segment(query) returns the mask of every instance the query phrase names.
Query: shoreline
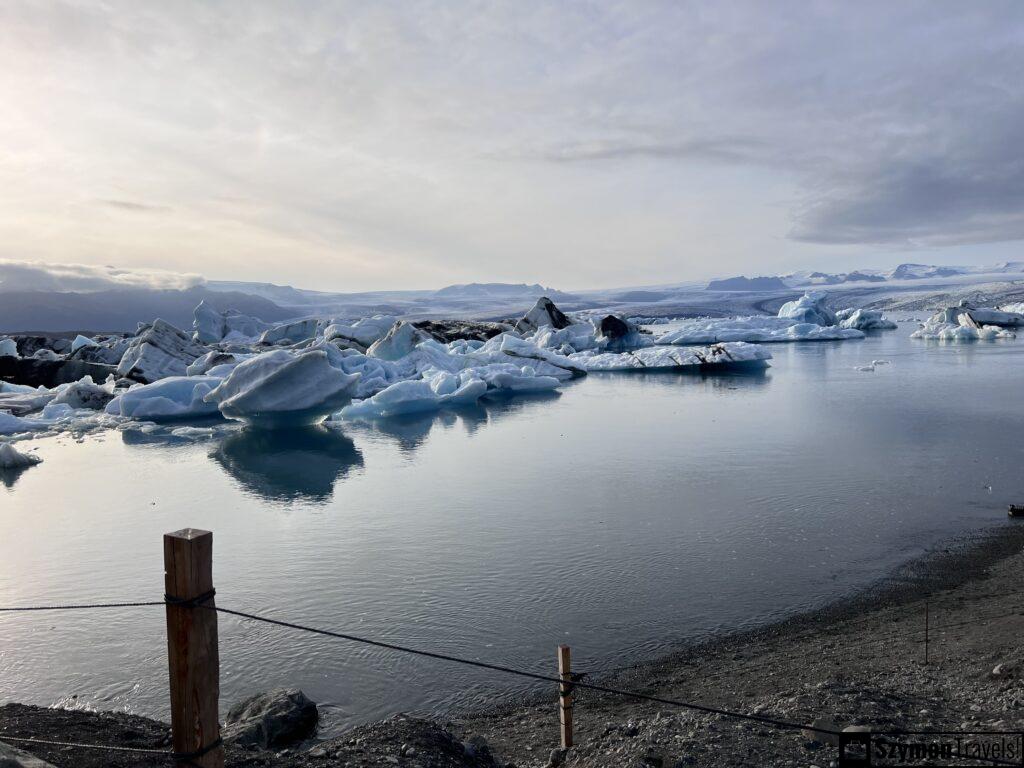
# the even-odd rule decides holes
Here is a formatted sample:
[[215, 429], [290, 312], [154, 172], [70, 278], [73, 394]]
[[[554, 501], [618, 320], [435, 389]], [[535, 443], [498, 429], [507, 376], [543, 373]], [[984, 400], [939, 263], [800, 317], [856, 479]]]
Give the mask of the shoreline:
[[[831, 728], [858, 725], [893, 728], [1024, 729], [1023, 654], [1016, 640], [1024, 630], [1024, 603], [1017, 596], [1024, 586], [1024, 526], [1010, 521], [961, 538], [904, 564], [869, 587], [827, 605], [755, 628], [736, 631], [604, 674], [590, 682], [731, 710]], [[582, 690], [574, 707], [576, 746], [565, 755], [558, 750], [558, 709], [554, 693], [449, 714], [444, 729], [430, 721], [401, 716], [361, 726], [326, 741], [310, 741], [285, 752], [230, 748], [228, 765], [249, 766], [409, 765], [496, 766], [659, 766], [669, 768], [686, 765], [828, 765], [838, 753], [826, 737], [677, 708]], [[103, 743], [104, 730], [124, 738], [165, 743], [167, 725], [143, 718], [115, 713], [85, 713], [9, 704], [0, 707], [0, 734]], [[91, 761], [81, 754], [36, 745], [29, 751], [57, 766], [161, 766], [161, 760]], [[929, 608], [929, 664], [924, 663], [925, 602]], [[422, 748], [403, 755], [401, 749], [418, 742]]]

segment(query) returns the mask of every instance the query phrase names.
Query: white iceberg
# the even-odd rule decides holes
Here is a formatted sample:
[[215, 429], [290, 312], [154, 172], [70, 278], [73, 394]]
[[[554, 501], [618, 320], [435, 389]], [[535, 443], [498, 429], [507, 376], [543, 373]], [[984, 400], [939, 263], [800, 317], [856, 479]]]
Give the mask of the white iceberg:
[[514, 326], [515, 330], [521, 333], [529, 333], [534, 332], [546, 326], [556, 329], [565, 328], [572, 324], [568, 317], [547, 297], [540, 297], [534, 307], [518, 320]]
[[94, 347], [99, 346], [98, 342], [89, 337], [80, 334], [71, 342], [71, 352], [74, 352], [83, 347], [89, 346]]
[[408, 380], [397, 382], [369, 398], [352, 404], [341, 410], [341, 417], [347, 419], [366, 419], [408, 414], [434, 410], [444, 407], [472, 404], [487, 392], [488, 386], [485, 381], [466, 372], [459, 375], [437, 370], [433, 375], [417, 380]]
[[17, 346], [15, 340], [9, 338], [0, 339], [0, 357], [19, 357]]
[[331, 413], [340, 409], [351, 400], [359, 380], [359, 374], [349, 375], [332, 366], [327, 353], [319, 348], [296, 353], [283, 349], [260, 354], [237, 365], [219, 385], [205, 396], [207, 402], [216, 403], [223, 416], [261, 427], [291, 427], [318, 423]]
[[1015, 338], [1015, 334], [1011, 331], [994, 326], [975, 327], [945, 322], [935, 322], [928, 320], [925, 324], [911, 334], [911, 338], [958, 342], [967, 341], [1006, 339]]
[[230, 309], [221, 313], [204, 300], [194, 309], [193, 330], [193, 339], [205, 344], [213, 344], [226, 339], [233, 340], [245, 340], [255, 338], [272, 326], [257, 318], [245, 315]]
[[186, 375], [190, 376], [205, 375], [225, 376], [232, 368], [248, 356], [241, 356], [234, 353], [212, 350], [196, 360], [186, 368]]
[[727, 342], [706, 347], [682, 348], [674, 346], [656, 346], [623, 353], [588, 351], [571, 355], [570, 359], [590, 372], [634, 371], [642, 370], [703, 369], [710, 367], [731, 367], [741, 369], [765, 368], [772, 355], [768, 350], [758, 345], [742, 342]]
[[135, 386], [117, 396], [107, 404], [105, 410], [107, 414], [138, 420], [157, 421], [199, 418], [219, 415], [218, 404], [205, 401], [206, 396], [221, 383], [222, 379], [208, 376], [173, 376], [148, 384]]
[[328, 325], [324, 332], [324, 340], [337, 343], [344, 342], [348, 345], [354, 344], [366, 351], [373, 343], [384, 337], [393, 326], [398, 322], [398, 318], [388, 315], [376, 315], [371, 317], [363, 318], [351, 324], [336, 322]]
[[188, 366], [208, 351], [203, 347], [198, 345], [186, 334], [165, 321], [158, 319], [152, 323], [142, 326], [136, 336], [131, 340], [118, 365], [117, 372], [119, 376], [131, 378], [148, 383], [172, 376], [183, 376]]
[[679, 327], [668, 331], [653, 340], [658, 345], [696, 345], [723, 342], [774, 343], [805, 341], [827, 341], [857, 339], [865, 338], [865, 334], [861, 330], [793, 321], [789, 319], [763, 316], [724, 318], [701, 318], [683, 321]]
[[821, 326], [833, 326], [837, 324], [836, 316], [825, 304], [827, 293], [819, 291], [808, 291], [801, 297], [794, 301], [787, 302], [780, 307], [777, 317], [795, 321], [801, 323], [809, 323]]
[[10, 435], [48, 429], [52, 425], [48, 421], [36, 418], [24, 417], [16, 416], [6, 411], [0, 411], [0, 435]]
[[883, 317], [883, 311], [851, 308], [838, 311], [836, 315], [840, 328], [855, 329], [862, 331], [875, 330], [893, 330], [897, 328], [897, 324]]
[[295, 343], [315, 338], [320, 328], [320, 320], [316, 318], [305, 318], [305, 319], [274, 325], [266, 330], [260, 335], [259, 342], [265, 344]]
[[0, 443], [0, 470], [10, 470], [21, 469], [33, 466], [42, 462], [42, 458], [34, 454], [18, 451], [15, 446], [9, 443]]
[[88, 375], [80, 380], [59, 386], [54, 389], [57, 393], [51, 404], [64, 404], [74, 409], [102, 410], [114, 397], [114, 384], [112, 380], [102, 385], [95, 384], [92, 377]]
[[427, 341], [434, 341], [433, 337], [405, 321], [400, 321], [391, 327], [384, 337], [372, 343], [367, 352], [368, 356], [390, 361], [396, 361], [410, 354], [420, 344]]

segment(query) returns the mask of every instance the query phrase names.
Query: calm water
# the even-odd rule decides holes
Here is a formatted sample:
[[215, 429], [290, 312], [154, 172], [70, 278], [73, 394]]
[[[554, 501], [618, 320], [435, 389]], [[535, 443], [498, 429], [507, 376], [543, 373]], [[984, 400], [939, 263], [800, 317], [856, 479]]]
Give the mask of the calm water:
[[[217, 443], [133, 442], [121, 434], [34, 441], [45, 462], [0, 486], [0, 605], [94, 599], [158, 599], [163, 592], [161, 534], [187, 525], [215, 531], [215, 577], [220, 605], [548, 673], [553, 672], [556, 644], [570, 642], [576, 665], [592, 671], [651, 656], [677, 643], [781, 616], [846, 594], [954, 535], [1005, 522], [1005, 505], [1024, 499], [1024, 390], [1020, 383], [1024, 341], [943, 346], [908, 339], [912, 325], [859, 342], [774, 345], [773, 368], [758, 376], [593, 375], [550, 398], [509, 401], [465, 411], [283, 439], [238, 432]], [[429, 711], [484, 701], [516, 690], [508, 679], [221, 616], [222, 704], [257, 690], [296, 684], [327, 707], [329, 729], [401, 710]], [[0, 700], [122, 709], [165, 718], [166, 666], [162, 608], [0, 616]], [[892, 361], [872, 373], [854, 370], [876, 358]]]

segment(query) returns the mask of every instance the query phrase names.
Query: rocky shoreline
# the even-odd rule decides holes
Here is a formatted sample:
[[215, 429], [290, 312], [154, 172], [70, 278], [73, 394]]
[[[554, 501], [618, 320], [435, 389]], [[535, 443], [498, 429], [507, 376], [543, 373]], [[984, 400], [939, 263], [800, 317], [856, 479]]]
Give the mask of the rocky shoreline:
[[[1024, 525], [1009, 524], [913, 562], [873, 588], [832, 606], [752, 631], [734, 634], [601, 678], [600, 683], [654, 695], [807, 724], [828, 731], [843, 728], [981, 730], [1024, 730], [1024, 653], [1018, 645], [1024, 626], [1024, 603], [1019, 596], [1024, 585]], [[584, 691], [575, 706], [576, 745], [566, 753], [558, 749], [558, 716], [553, 696], [539, 697], [491, 711], [455, 714], [444, 724], [404, 715], [361, 726], [330, 740], [309, 739], [268, 745], [263, 739], [237, 739], [237, 729], [226, 728], [228, 766], [315, 766], [504, 767], [537, 768], [548, 765], [674, 768], [693, 765], [734, 766], [830, 766], [838, 757], [832, 738], [823, 732], [777, 729], [764, 724], [618, 698]], [[8, 704], [0, 708], [0, 743], [5, 736], [163, 748], [170, 744], [167, 724], [119, 713], [90, 713]], [[22, 744], [16, 745], [56, 767], [165, 766], [165, 758]], [[925, 604], [929, 617], [928, 664], [925, 660]]]

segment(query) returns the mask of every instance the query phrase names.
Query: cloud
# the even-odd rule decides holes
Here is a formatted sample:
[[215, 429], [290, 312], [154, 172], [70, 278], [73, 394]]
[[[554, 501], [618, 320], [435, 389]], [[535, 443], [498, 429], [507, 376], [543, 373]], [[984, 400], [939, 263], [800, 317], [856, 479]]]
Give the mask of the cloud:
[[98, 201], [102, 205], [121, 210], [132, 212], [144, 212], [148, 213], [155, 212], [166, 212], [172, 209], [168, 206], [148, 204], [132, 201], [113, 199], [103, 199]]
[[172, 289], [181, 290], [205, 284], [204, 278], [196, 274], [181, 274], [163, 270], [141, 269], [120, 269], [115, 267], [78, 264], [61, 264], [0, 259], [0, 292], [25, 291], [92, 292], [122, 288]]

